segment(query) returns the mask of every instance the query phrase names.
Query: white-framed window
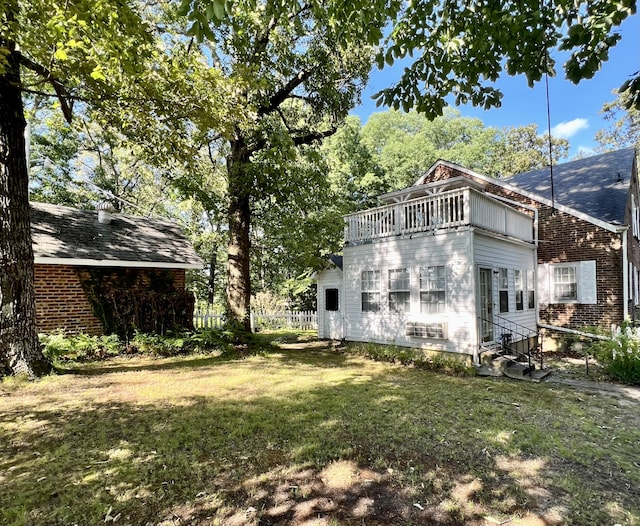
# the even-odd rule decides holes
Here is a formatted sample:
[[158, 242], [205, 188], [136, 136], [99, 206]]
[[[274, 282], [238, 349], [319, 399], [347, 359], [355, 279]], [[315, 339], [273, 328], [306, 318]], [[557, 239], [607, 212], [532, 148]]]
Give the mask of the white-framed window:
[[361, 307], [363, 312], [378, 312], [380, 309], [381, 292], [380, 294], [380, 270], [371, 270], [361, 272]]
[[519, 269], [514, 269], [514, 281], [515, 295], [516, 311], [520, 311], [524, 310], [524, 288], [525, 290], [523, 272]]
[[410, 312], [410, 274], [408, 268], [402, 268], [400, 269], [390, 269], [388, 272], [388, 298], [389, 310], [392, 312]]
[[443, 313], [446, 309], [446, 276], [445, 265], [439, 266], [429, 266], [420, 268], [420, 311], [423, 313]]
[[562, 266], [555, 266], [553, 269], [552, 281], [553, 280], [552, 296], [555, 303], [570, 302], [578, 302], [578, 292], [577, 267], [572, 265], [566, 265]]
[[597, 304], [597, 269], [595, 260], [540, 264], [537, 271], [538, 286], [537, 290], [539, 305], [545, 305], [551, 303], [564, 303]]
[[535, 309], [535, 288], [534, 271], [531, 269], [526, 269], [526, 279], [527, 301], [527, 309]]
[[509, 286], [508, 279], [508, 268], [498, 268], [498, 280], [499, 302], [499, 313], [505, 313], [509, 312], [509, 297], [508, 290]]

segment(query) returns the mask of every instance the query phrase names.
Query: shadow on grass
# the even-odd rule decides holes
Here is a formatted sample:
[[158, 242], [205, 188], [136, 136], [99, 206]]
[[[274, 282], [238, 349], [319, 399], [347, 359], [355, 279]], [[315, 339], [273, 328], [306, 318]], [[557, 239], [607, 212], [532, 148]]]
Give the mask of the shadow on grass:
[[[602, 449], [583, 449], [577, 439], [601, 443], [611, 438], [609, 430], [595, 427], [593, 414], [563, 398], [564, 390], [464, 380], [409, 370], [394, 370], [315, 387], [289, 396], [223, 397], [196, 396], [171, 404], [144, 405], [112, 401], [91, 404], [91, 410], [30, 407], [4, 410], [0, 414], [0, 522], [4, 524], [210, 524], [216, 521], [229, 526], [239, 524], [485, 524], [485, 518], [535, 515], [541, 524], [612, 524], [639, 515], [639, 498], [630, 488], [636, 488], [640, 471], [628, 471]], [[631, 422], [616, 434], [628, 441], [629, 455], [640, 436]], [[200, 362], [201, 373], [216, 375], [216, 362]], [[554, 411], [573, 415], [567, 421], [554, 418]], [[611, 410], [599, 422], [621, 416]], [[185, 368], [184, 382], [189, 382], [189, 367]], [[298, 356], [301, 364], [308, 365], [306, 356]], [[285, 364], [294, 357], [285, 354]]]

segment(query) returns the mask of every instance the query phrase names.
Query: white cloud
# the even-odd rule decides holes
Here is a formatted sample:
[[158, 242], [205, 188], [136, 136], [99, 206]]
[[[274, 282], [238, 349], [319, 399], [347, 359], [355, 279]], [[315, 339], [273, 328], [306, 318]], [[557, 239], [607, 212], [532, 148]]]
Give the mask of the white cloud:
[[570, 138], [580, 131], [588, 128], [589, 126], [588, 120], [583, 118], [577, 118], [570, 121], [560, 123], [552, 128], [551, 132], [553, 137], [569, 139]]

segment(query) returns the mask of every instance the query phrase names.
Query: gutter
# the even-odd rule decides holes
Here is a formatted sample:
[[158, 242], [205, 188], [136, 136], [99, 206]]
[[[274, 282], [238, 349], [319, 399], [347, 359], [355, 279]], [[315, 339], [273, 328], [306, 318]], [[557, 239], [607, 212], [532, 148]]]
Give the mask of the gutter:
[[538, 321], [537, 323], [538, 327], [542, 328], [575, 335], [601, 340], [611, 340], [608, 337], [567, 328], [551, 325], [541, 323]]

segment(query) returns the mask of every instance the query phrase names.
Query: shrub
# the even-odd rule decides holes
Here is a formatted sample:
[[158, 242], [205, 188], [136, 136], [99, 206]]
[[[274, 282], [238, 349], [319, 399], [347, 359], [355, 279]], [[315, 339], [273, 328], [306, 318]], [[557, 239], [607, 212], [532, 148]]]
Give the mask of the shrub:
[[605, 371], [611, 378], [632, 385], [640, 385], [640, 335], [627, 324], [623, 325], [610, 340], [605, 340], [595, 343], [591, 349], [598, 361], [602, 364]]
[[418, 368], [439, 372], [455, 376], [472, 376], [476, 374], [475, 368], [453, 357], [449, 357], [443, 354], [435, 354], [432, 356], [425, 356], [422, 350], [406, 347], [368, 343], [361, 344], [357, 343], [352, 343], [346, 346], [346, 351], [352, 353], [360, 355], [378, 361], [382, 361], [394, 363], [399, 363], [403, 365], [412, 365]]
[[73, 361], [81, 362], [105, 358], [109, 356], [114, 356], [122, 353], [123, 347], [118, 337], [114, 335], [90, 336], [86, 334], [67, 334], [63, 329], [58, 329], [48, 334], [43, 334], [39, 335], [43, 350], [44, 355], [54, 363], [58, 362]]

